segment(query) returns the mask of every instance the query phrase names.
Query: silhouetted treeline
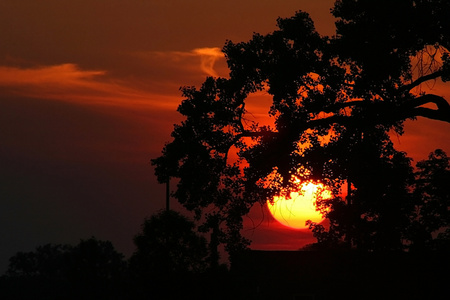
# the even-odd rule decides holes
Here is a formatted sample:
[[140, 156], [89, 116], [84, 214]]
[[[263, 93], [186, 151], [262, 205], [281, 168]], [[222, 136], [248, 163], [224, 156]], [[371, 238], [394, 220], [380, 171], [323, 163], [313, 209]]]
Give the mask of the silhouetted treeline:
[[1, 278], [2, 298], [8, 299], [114, 299], [121, 296], [125, 290], [127, 266], [124, 255], [117, 252], [109, 241], [102, 241], [93, 238], [86, 240], [81, 240], [77, 246], [65, 245], [55, 245], [49, 244], [37, 247], [35, 251], [29, 252], [19, 252], [10, 259], [9, 267], [5, 275]]
[[418, 252], [369, 252], [325, 247], [321, 244], [314, 244], [300, 251], [243, 251], [233, 257], [230, 269], [223, 265], [218, 265], [210, 260], [211, 251], [207, 251], [207, 240], [196, 232], [194, 223], [175, 211], [163, 211], [145, 220], [141, 232], [134, 237], [136, 251], [128, 260], [114, 248], [111, 242], [94, 239], [82, 240], [76, 245], [44, 245], [31, 252], [19, 252], [11, 258], [8, 270], [0, 279], [1, 299], [316, 299], [344, 298], [349, 299], [377, 299], [385, 297], [396, 299], [423, 299], [432, 295], [436, 300], [445, 291], [450, 261], [445, 247], [439, 251], [435, 248]]
[[194, 231], [195, 224], [175, 211], [163, 211], [145, 220], [141, 232], [133, 239], [137, 249], [130, 259], [126, 260], [123, 254], [116, 251], [111, 242], [94, 239], [83, 240], [77, 245], [57, 245], [49, 244], [37, 247], [35, 251], [27, 252], [19, 252], [10, 258], [9, 266], [5, 275], [0, 278], [1, 299], [194, 299], [228, 299], [234, 291], [227, 288], [226, 282], [229, 281], [229, 274], [226, 266], [222, 266], [210, 268], [206, 239]]

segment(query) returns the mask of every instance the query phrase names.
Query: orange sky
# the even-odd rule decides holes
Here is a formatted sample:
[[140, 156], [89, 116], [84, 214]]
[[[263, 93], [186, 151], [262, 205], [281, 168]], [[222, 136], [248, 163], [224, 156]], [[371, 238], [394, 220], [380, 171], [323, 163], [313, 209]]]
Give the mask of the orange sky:
[[[129, 255], [133, 249], [132, 240], [144, 218], [164, 207], [164, 187], [157, 184], [149, 160], [158, 156], [165, 142], [169, 141], [173, 124], [181, 120], [175, 109], [181, 100], [179, 87], [185, 85], [200, 85], [207, 75], [227, 76], [226, 62], [220, 50], [227, 39], [237, 42], [250, 39], [253, 32], [266, 33], [274, 30], [277, 16], [288, 17], [301, 9], [311, 14], [319, 33], [329, 35], [333, 33], [333, 18], [329, 13], [333, 0], [252, 0], [240, 1], [197, 0], [193, 1], [175, 0], [88, 0], [67, 1], [53, 0], [2, 0], [0, 4], [0, 119], [0, 234], [2, 241], [0, 248], [0, 274], [5, 269], [8, 258], [16, 252], [33, 250], [37, 245], [48, 243], [76, 243], [81, 238], [95, 237], [111, 240], [119, 251]], [[265, 214], [259, 214], [259, 207], [252, 211], [252, 221], [260, 226], [253, 230], [249, 218], [244, 235], [254, 238], [254, 248], [296, 249], [311, 241], [311, 234], [282, 229]], [[423, 159], [427, 153], [439, 146], [449, 153], [450, 125], [439, 122], [421, 120], [407, 124], [407, 134], [399, 140], [400, 147], [411, 151], [414, 158]], [[450, 92], [437, 84], [435, 88], [450, 100]]]

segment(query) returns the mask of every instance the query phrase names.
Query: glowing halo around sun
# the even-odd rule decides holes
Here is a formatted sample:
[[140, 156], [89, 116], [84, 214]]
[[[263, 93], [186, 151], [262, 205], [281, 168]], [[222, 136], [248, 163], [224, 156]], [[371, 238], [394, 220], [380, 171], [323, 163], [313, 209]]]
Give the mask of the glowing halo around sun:
[[274, 197], [273, 202], [269, 201], [267, 203], [268, 208], [273, 217], [281, 224], [296, 229], [307, 229], [306, 221], [310, 220], [313, 222], [320, 223], [324, 219], [321, 213], [316, 210], [315, 203], [319, 195], [319, 199], [327, 199], [331, 198], [331, 192], [322, 183], [305, 182], [299, 186], [301, 193], [297, 192], [290, 192], [290, 199], [286, 199], [285, 197]]

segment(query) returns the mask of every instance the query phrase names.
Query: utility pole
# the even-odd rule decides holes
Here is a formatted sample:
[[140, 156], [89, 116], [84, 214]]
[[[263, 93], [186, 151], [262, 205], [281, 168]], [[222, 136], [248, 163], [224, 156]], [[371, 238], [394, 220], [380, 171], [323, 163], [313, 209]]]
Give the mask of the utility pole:
[[168, 175], [166, 183], [166, 211], [169, 211], [170, 209], [170, 178]]

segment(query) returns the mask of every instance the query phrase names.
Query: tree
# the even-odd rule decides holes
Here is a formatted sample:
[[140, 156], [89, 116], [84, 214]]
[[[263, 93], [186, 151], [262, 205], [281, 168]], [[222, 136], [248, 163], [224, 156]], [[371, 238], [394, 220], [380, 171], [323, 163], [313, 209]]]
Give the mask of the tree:
[[171, 210], [165, 210], [145, 220], [142, 226], [142, 232], [134, 237], [135, 251], [129, 260], [130, 270], [133, 282], [137, 284], [135, 294], [141, 297], [149, 297], [157, 299], [171, 299], [189, 297], [195, 295], [197, 299], [201, 293], [201, 283], [200, 278], [207, 268], [207, 253], [206, 239], [195, 231], [195, 224], [187, 218], [179, 213]]
[[137, 277], [146, 278], [153, 278], [157, 277], [164, 278], [167, 276], [179, 275], [183, 275], [191, 273], [199, 273], [205, 270], [206, 266], [207, 247], [205, 238], [197, 234], [194, 230], [195, 224], [177, 212], [170, 210], [165, 210], [145, 220], [142, 226], [142, 233], [135, 236], [134, 241], [137, 249], [130, 259], [130, 263], [132, 270]]
[[69, 267], [67, 271], [67, 276], [72, 280], [76, 282], [83, 282], [90, 285], [99, 285], [103, 286], [108, 285], [115, 285], [120, 284], [124, 277], [126, 269], [126, 264], [123, 254], [116, 251], [110, 241], [102, 241], [95, 238], [91, 238], [86, 240], [82, 240], [70, 250], [70, 254], [68, 257], [68, 261]]
[[[330, 232], [313, 223], [311, 227], [319, 235], [346, 241], [348, 245], [368, 249], [401, 249], [403, 234], [397, 230], [405, 226], [412, 207], [407, 189], [412, 170], [408, 156], [394, 149], [389, 133], [403, 134], [403, 121], [423, 117], [450, 123], [450, 105], [445, 99], [437, 95], [416, 91], [420, 84], [432, 80], [447, 81], [450, 77], [450, 20], [446, 15], [450, 8], [449, 1], [434, 0], [420, 1], [407, 0], [397, 1], [342, 0], [336, 2], [332, 12], [337, 19], [335, 37], [319, 36], [308, 14], [300, 11], [290, 18], [278, 19], [278, 30], [266, 35], [255, 34], [250, 41], [237, 43], [228, 40], [223, 49], [230, 69], [229, 78], [207, 78], [200, 88], [186, 87], [181, 89], [184, 99], [177, 110], [187, 118], [173, 129], [173, 141], [165, 145], [162, 156], [152, 160], [159, 182], [165, 182], [170, 176], [180, 179], [174, 195], [187, 209], [195, 211], [198, 219], [219, 220], [222, 230], [221, 241], [225, 243], [230, 253], [247, 247], [249, 241], [241, 238], [242, 218], [257, 203], [264, 204], [276, 195], [287, 194], [295, 187], [294, 179], [321, 181], [333, 189], [334, 199], [322, 203], [323, 211], [331, 222]], [[268, 113], [273, 121], [272, 125], [260, 125], [249, 118], [252, 95], [264, 93], [272, 97]], [[348, 187], [348, 196], [340, 197], [339, 191], [345, 182]], [[436, 109], [422, 106], [427, 103], [436, 104]]]
[[413, 243], [411, 249], [415, 250], [438, 249], [449, 246], [450, 242], [448, 235], [450, 231], [450, 192], [447, 185], [450, 181], [450, 159], [440, 148], [429, 154], [428, 159], [417, 163], [416, 179], [414, 188], [415, 208], [411, 216], [412, 220], [409, 231], [411, 236], [409, 240]]

